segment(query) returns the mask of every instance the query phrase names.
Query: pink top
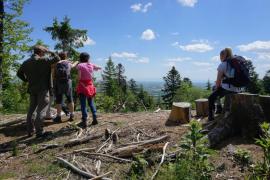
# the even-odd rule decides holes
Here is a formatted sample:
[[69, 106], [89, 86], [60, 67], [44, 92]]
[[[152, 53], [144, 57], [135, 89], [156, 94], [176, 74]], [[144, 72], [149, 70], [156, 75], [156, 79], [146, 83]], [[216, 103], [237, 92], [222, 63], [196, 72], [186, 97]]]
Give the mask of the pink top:
[[92, 80], [92, 73], [95, 71], [99, 70], [99, 67], [91, 63], [87, 62], [85, 63], [80, 63], [77, 65], [77, 69], [79, 72], [80, 76], [80, 80]]

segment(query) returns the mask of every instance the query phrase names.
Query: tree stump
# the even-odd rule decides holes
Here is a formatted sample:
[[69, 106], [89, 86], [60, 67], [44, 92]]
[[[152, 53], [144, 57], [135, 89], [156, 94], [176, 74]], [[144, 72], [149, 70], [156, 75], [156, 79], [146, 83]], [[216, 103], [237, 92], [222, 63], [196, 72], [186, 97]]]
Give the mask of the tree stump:
[[191, 109], [190, 111], [191, 104], [186, 102], [174, 102], [172, 106], [172, 109], [169, 117], [165, 124], [165, 125], [170, 126], [182, 124], [187, 123], [190, 121], [191, 113]]
[[240, 93], [236, 94], [229, 95], [231, 102], [230, 110], [227, 115], [226, 115], [218, 122], [216, 127], [209, 132], [208, 136], [211, 147], [216, 145], [228, 137], [239, 134], [244, 138], [249, 139], [253, 139], [258, 136], [261, 132], [259, 125], [265, 120], [265, 116], [262, 108], [259, 102], [259, 96], [255, 94]]
[[208, 116], [209, 108], [208, 99], [197, 99], [196, 101], [195, 99], [196, 109], [196, 115], [199, 117], [203, 116], [202, 117]]
[[270, 122], [270, 96], [259, 96], [259, 98], [260, 104], [262, 108], [265, 115], [266, 121]]

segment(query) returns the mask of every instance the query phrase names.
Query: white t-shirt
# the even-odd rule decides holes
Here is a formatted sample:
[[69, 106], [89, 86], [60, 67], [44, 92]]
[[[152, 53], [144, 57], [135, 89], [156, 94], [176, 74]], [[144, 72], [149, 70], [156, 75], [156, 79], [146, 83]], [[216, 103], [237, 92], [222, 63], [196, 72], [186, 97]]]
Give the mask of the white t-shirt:
[[[234, 77], [234, 73], [235, 73], [233, 68], [231, 68], [230, 64], [226, 62], [221, 62], [217, 69], [219, 71], [223, 73], [226, 77], [222, 77], [224, 78], [229, 77], [227, 78], [231, 77]], [[242, 88], [236, 87], [231, 84], [223, 83], [221, 83], [221, 87], [226, 90], [234, 92], [241, 92], [242, 90]]]

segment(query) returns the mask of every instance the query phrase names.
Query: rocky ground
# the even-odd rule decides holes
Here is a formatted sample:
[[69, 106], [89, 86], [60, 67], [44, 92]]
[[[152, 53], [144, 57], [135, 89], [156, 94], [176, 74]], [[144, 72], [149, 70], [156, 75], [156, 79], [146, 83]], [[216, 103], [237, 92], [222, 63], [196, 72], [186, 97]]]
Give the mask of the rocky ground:
[[[98, 115], [99, 125], [91, 126], [86, 130], [83, 131], [74, 125], [80, 121], [80, 113], [75, 114], [75, 122], [71, 123], [67, 122], [67, 118], [61, 123], [55, 124], [50, 120], [45, 120], [45, 131], [53, 131], [53, 135], [45, 139], [38, 139], [34, 137], [27, 138], [25, 120], [25, 115], [0, 115], [0, 179], [82, 179], [82, 178], [59, 164], [56, 160], [56, 157], [61, 157], [71, 162], [81, 169], [89, 171], [93, 174], [97, 173], [99, 168], [95, 168], [101, 162], [99, 175], [111, 171], [113, 172], [105, 177], [116, 180], [121, 179], [127, 179], [127, 173], [132, 163], [124, 163], [117, 160], [106, 157], [87, 155], [80, 153], [75, 153], [74, 150], [85, 148], [90, 148], [87, 152], [97, 152], [100, 148], [100, 152], [111, 152], [125, 144], [134, 142], [147, 140], [166, 135], [170, 137], [166, 142], [170, 142], [166, 152], [172, 152], [178, 149], [181, 138], [187, 131], [188, 125], [166, 127], [164, 124], [169, 115], [170, 111], [160, 111], [156, 113], [152, 112], [126, 113], [103, 113]], [[234, 137], [223, 142], [219, 145], [214, 154], [210, 159], [217, 169], [212, 175], [212, 179], [243, 179], [248, 172], [247, 169], [235, 162], [232, 154], [238, 148], [249, 150], [254, 162], [261, 160], [262, 156], [262, 150], [257, 146], [238, 137]], [[111, 132], [116, 131], [119, 139], [115, 145], [110, 141], [106, 141], [104, 134], [105, 129], [110, 129]], [[76, 139], [81, 139], [86, 137], [96, 137], [85, 143], [70, 147], [63, 147], [63, 145]], [[156, 152], [157, 157], [163, 153]], [[52, 148], [47, 149], [48, 145]], [[206, 121], [202, 119], [200, 122]], [[50, 146], [54, 145], [58, 147]]]

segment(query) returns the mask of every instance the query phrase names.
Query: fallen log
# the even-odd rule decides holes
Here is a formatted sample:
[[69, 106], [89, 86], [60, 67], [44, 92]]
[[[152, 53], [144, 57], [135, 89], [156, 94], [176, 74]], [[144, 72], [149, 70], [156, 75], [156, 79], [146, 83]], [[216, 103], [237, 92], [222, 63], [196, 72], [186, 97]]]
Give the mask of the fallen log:
[[83, 137], [85, 138], [78, 139], [68, 142], [63, 145], [63, 147], [70, 147], [82, 144], [87, 143], [92, 140], [99, 138], [103, 136], [103, 134], [96, 134], [98, 135]]
[[[84, 177], [89, 178], [95, 178], [98, 177], [88, 172], [86, 172], [78, 168], [69, 162], [62, 158], [58, 157], [55, 158], [62, 164], [66, 166], [72, 170], [74, 172]], [[111, 180], [110, 178], [106, 178], [102, 177], [101, 179], [107, 180]]]
[[153, 139], [142, 141], [138, 142], [134, 142], [121, 145], [123, 146], [134, 145], [140, 145], [155, 144], [161, 142], [169, 138], [171, 136], [167, 135], [164, 135], [166, 136], [163, 136]]
[[191, 109], [191, 104], [186, 102], [174, 102], [172, 106], [172, 109], [168, 119], [165, 124], [165, 125], [170, 126], [178, 125], [188, 123], [191, 117], [191, 112], [190, 107]]
[[132, 162], [132, 160], [120, 158], [118, 157], [106, 154], [98, 153], [91, 153], [82, 151], [81, 153], [86, 155], [93, 156], [102, 156], [117, 160], [123, 162], [127, 162], [128, 163]]

